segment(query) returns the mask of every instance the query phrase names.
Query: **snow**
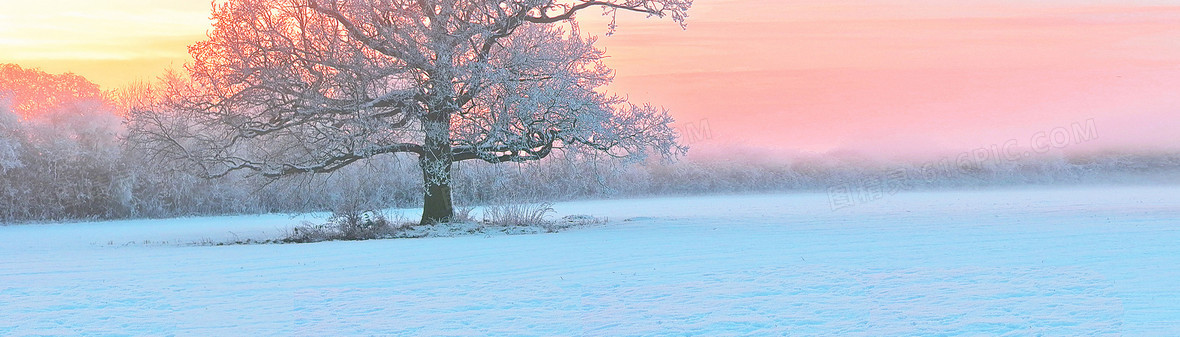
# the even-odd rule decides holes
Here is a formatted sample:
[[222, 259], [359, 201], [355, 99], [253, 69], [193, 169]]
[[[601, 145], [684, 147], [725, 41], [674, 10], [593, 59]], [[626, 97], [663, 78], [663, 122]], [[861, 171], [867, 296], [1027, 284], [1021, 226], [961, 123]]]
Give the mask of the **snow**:
[[315, 214], [295, 218], [277, 215], [0, 226], [0, 335], [306, 335], [596, 335], [854, 335], [1177, 335], [1180, 328], [1180, 186], [1103, 186], [900, 193], [833, 211], [826, 194], [731, 195], [588, 201], [555, 204], [556, 217], [579, 214], [610, 218], [607, 224], [550, 234], [386, 240], [305, 244], [209, 246], [193, 242], [272, 238]]

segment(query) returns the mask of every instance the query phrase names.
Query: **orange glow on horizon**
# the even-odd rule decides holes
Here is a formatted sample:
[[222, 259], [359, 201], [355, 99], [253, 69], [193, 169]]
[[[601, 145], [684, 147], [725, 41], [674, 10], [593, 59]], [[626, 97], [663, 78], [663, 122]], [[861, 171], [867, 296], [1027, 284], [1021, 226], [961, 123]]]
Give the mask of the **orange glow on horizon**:
[[209, 1], [102, 0], [98, 1], [63, 0], [7, 2], [0, 19], [0, 63], [15, 63], [27, 68], [37, 68], [50, 73], [72, 72], [85, 77], [105, 89], [114, 89], [137, 80], [151, 80], [170, 67], [179, 69], [188, 59], [187, 46], [204, 37], [205, 32], [209, 26]]

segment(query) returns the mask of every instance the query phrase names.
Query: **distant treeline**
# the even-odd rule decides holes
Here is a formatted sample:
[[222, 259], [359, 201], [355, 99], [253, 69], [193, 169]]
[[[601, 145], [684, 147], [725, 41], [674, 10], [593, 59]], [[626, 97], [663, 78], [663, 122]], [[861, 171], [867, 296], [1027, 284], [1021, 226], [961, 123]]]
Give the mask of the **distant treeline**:
[[[273, 180], [238, 172], [219, 179], [204, 180], [158, 163], [120, 135], [126, 129], [120, 107], [128, 96], [99, 91], [96, 86], [74, 75], [51, 75], [10, 65], [0, 65], [0, 223], [257, 213], [331, 211], [342, 207], [372, 209], [421, 206], [423, 178], [415, 157], [390, 155], [359, 162], [330, 174], [297, 176]], [[774, 160], [739, 154], [730, 159], [689, 159], [672, 163], [656, 161], [627, 163], [608, 157], [560, 152], [538, 162], [496, 165], [479, 162], [457, 163], [452, 177], [456, 204], [465, 205], [662, 195], [788, 191], [885, 191], [1003, 185], [1114, 183], [1180, 183], [1180, 154], [1156, 154], [1046, 155], [1011, 161], [975, 163], [890, 163], [820, 156]]]

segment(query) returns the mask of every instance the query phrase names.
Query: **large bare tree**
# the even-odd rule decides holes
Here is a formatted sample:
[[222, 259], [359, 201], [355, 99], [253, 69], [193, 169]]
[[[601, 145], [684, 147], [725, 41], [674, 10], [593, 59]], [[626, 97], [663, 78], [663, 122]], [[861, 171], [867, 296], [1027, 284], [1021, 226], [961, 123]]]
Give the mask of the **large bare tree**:
[[202, 176], [217, 177], [239, 170], [251, 170], [270, 177], [332, 171], [372, 156], [393, 153], [417, 154], [425, 185], [423, 223], [449, 221], [453, 212], [449, 179], [453, 162], [477, 159], [493, 163], [540, 160], [557, 149], [592, 150], [620, 157], [642, 157], [653, 153], [670, 157], [684, 152], [665, 110], [602, 92], [614, 74], [601, 62], [606, 55], [594, 46], [595, 39], [579, 32], [574, 15], [590, 9], [600, 9], [608, 16], [632, 11], [683, 23], [692, 0], [231, 0], [213, 7], [214, 26], [206, 40], [189, 47], [194, 62], [186, 66], [189, 77], [168, 79], [161, 105], [132, 112], [129, 139], [150, 149], [157, 157], [189, 167]]

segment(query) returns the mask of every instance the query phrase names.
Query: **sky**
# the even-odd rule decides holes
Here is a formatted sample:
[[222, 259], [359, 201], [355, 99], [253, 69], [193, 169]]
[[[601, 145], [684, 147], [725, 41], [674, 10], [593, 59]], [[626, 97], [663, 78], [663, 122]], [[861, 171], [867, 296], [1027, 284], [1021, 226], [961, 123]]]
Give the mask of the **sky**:
[[[1014, 144], [1021, 149], [1052, 147], [1051, 152], [1079, 152], [1180, 150], [1180, 27], [1180, 3], [1169, 1], [894, 0], [890, 1], [822, 0], [696, 0], [685, 31], [669, 20], [622, 14], [617, 34], [599, 39], [618, 75], [609, 90], [670, 109], [695, 155], [785, 156], [831, 154], [885, 159], [952, 155]], [[0, 60], [55, 72], [74, 71], [109, 89], [140, 79], [152, 79], [168, 67], [180, 68], [188, 59], [186, 46], [202, 39], [209, 28], [210, 1], [96, 0], [0, 0]], [[607, 21], [592, 11], [578, 17], [585, 32], [602, 35]], [[1045, 136], [1058, 134], [1069, 129], [1069, 141], [1047, 141]]]

